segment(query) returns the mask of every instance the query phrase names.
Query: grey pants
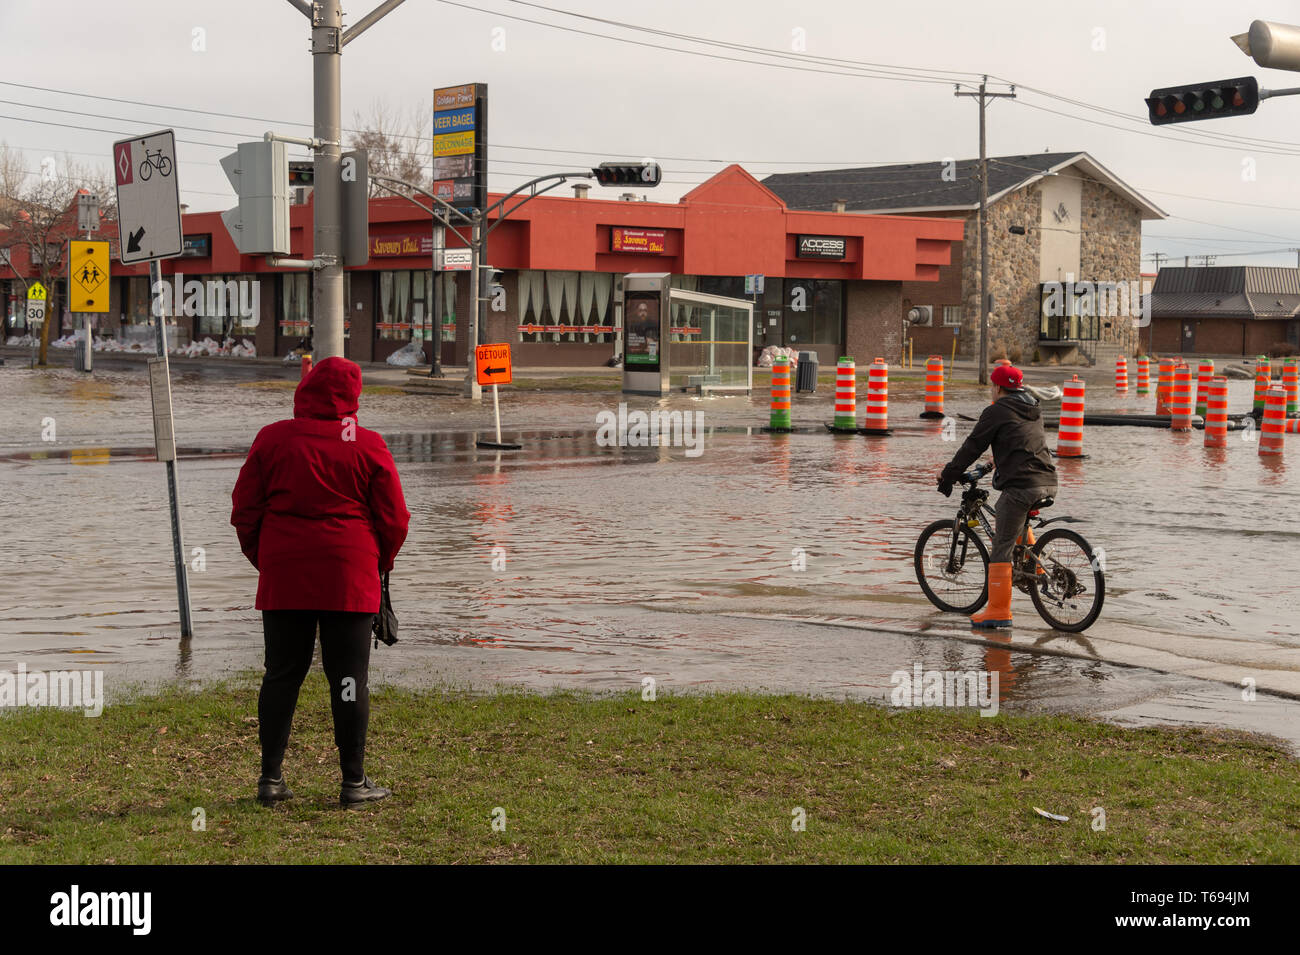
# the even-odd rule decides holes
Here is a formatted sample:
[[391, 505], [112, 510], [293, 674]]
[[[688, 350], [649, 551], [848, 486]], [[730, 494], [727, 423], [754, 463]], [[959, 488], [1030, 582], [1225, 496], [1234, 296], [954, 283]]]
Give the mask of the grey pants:
[[1028, 512], [1038, 500], [1050, 496], [1055, 496], [1058, 488], [1054, 485], [1027, 488], [1009, 488], [1002, 491], [995, 505], [995, 530], [991, 556], [991, 563], [1010, 563], [1015, 543], [1024, 526]]

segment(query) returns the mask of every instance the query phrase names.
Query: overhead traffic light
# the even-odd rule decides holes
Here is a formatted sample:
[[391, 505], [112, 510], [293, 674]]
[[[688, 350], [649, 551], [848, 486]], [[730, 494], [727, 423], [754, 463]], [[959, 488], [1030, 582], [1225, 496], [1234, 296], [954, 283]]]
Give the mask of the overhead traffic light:
[[592, 175], [601, 186], [629, 186], [652, 187], [659, 185], [661, 180], [661, 172], [658, 163], [616, 163], [606, 162], [592, 169]]
[[1146, 100], [1151, 124], [1159, 125], [1255, 113], [1261, 97], [1255, 77], [1238, 78], [1153, 90]]
[[314, 161], [309, 160], [305, 161], [290, 161], [288, 168], [288, 186], [293, 187], [312, 187], [314, 183]]

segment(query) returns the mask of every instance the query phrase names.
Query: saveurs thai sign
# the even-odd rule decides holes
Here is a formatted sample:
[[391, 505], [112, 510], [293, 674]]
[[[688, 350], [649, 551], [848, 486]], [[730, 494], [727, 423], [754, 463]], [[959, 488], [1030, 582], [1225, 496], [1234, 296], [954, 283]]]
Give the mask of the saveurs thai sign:
[[611, 227], [611, 252], [621, 252], [651, 254], [666, 254], [666, 230], [639, 229], [620, 227]]
[[432, 239], [430, 235], [407, 234], [394, 236], [370, 236], [370, 257], [433, 255]]

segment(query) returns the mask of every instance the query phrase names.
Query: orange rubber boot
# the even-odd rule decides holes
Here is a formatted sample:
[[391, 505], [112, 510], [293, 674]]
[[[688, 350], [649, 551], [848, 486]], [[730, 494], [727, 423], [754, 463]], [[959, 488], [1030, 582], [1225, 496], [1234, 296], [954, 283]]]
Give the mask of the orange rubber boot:
[[1012, 585], [1012, 566], [1010, 562], [994, 563], [989, 564], [988, 602], [984, 610], [970, 618], [972, 627], [982, 629], [1009, 628], [1012, 624], [1012, 614], [1010, 605]]

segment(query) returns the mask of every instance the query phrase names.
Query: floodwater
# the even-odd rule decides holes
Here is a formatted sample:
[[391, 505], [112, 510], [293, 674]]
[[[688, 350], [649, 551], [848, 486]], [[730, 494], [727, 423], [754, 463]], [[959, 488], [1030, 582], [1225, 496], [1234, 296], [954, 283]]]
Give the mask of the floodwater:
[[[1102, 618], [1082, 636], [1049, 630], [1023, 594], [1012, 599], [1018, 625], [1010, 636], [985, 638], [927, 604], [914, 579], [911, 556], [919, 530], [956, 506], [934, 492], [934, 476], [955, 450], [939, 423], [920, 421], [919, 384], [907, 383], [890, 395], [892, 437], [831, 436], [820, 427], [831, 418], [829, 394], [799, 397], [793, 415], [801, 434], [765, 435], [766, 397], [626, 399], [630, 409], [670, 408], [703, 414], [703, 449], [599, 447], [596, 414], [618, 409], [619, 394], [503, 393], [505, 438], [524, 445], [513, 453], [477, 450], [473, 438], [491, 423], [491, 402], [393, 393], [363, 396], [360, 421], [384, 434], [398, 462], [413, 522], [392, 579], [402, 641], [372, 652], [377, 681], [627, 690], [652, 677], [659, 692], [746, 687], [853, 698], [886, 699], [894, 672], [913, 668], [999, 671], [1003, 707], [1089, 713], [1122, 722], [1224, 725], [1272, 733], [1300, 745], [1300, 549], [1300, 450], [1262, 459], [1254, 442], [1232, 433], [1226, 450], [1203, 449], [1201, 432], [1091, 426], [1084, 435], [1086, 459], [1058, 461], [1061, 489], [1053, 512], [1085, 521], [1073, 526], [1106, 554], [1107, 594]], [[0, 586], [0, 669], [103, 666], [109, 692], [162, 681], [201, 682], [261, 664], [255, 572], [241, 554], [229, 521], [230, 493], [245, 450], [259, 427], [291, 413], [292, 391], [273, 382], [235, 381], [202, 370], [173, 375], [180, 481], [195, 637], [179, 640], [164, 467], [151, 459], [152, 430], [144, 371], [33, 371], [11, 365], [0, 370], [0, 507], [8, 569]], [[1090, 385], [1090, 410], [1151, 411], [1153, 401]], [[979, 415], [982, 392], [969, 388], [950, 395], [949, 413]], [[1249, 410], [1252, 382], [1230, 382], [1230, 411]]]

